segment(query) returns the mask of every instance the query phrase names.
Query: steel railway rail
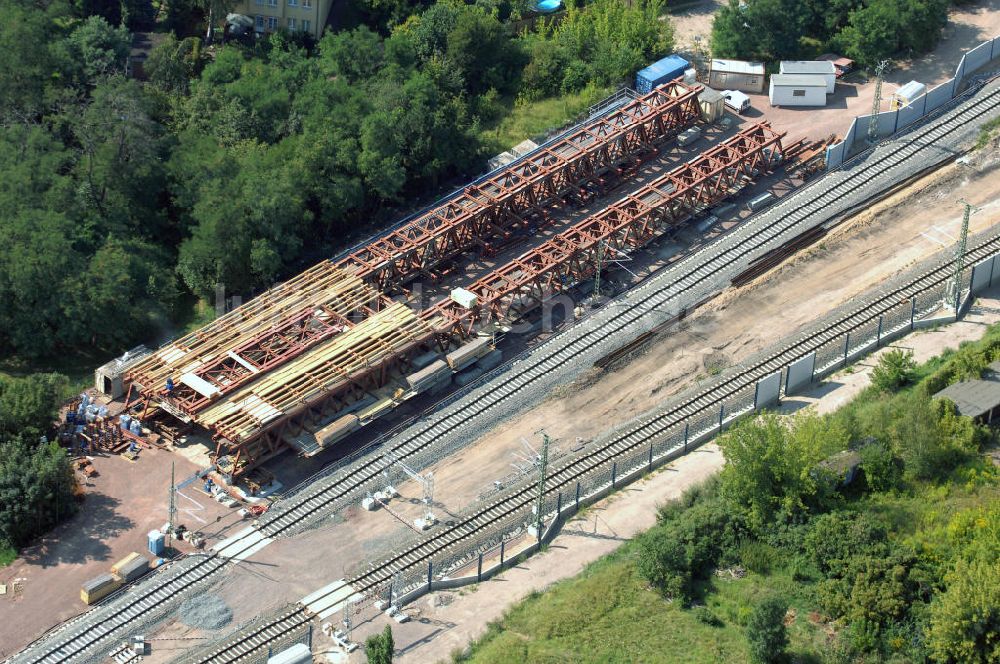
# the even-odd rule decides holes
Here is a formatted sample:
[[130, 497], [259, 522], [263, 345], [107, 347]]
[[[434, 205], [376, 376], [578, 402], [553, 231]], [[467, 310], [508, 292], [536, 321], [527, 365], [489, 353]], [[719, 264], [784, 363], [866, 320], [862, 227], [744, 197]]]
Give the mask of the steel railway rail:
[[[861, 324], [875, 319], [899, 303], [901, 295], [921, 292], [952, 277], [952, 265], [945, 264], [857, 308], [837, 321], [794, 342], [781, 350], [728, 378], [725, 383], [707, 389], [678, 405], [638, 423], [604, 447], [568, 463], [550, 474], [545, 494], [550, 497], [582, 478], [605, 466], [611, 459], [645, 446], [671, 428], [704, 412], [717, 411], [720, 404], [765, 377]], [[459, 524], [440, 530], [434, 535], [348, 581], [356, 592], [368, 592], [385, 587], [397, 573], [420, 565], [474, 537], [479, 533], [528, 508], [537, 500], [536, 486], [527, 485], [478, 511]], [[903, 148], [888, 157], [866, 165], [817, 198], [789, 211], [780, 225], [769, 227], [766, 238], [740, 253], [741, 258], [813, 215], [837, 196], [839, 190], [860, 181], [859, 189], [869, 185], [876, 178], [958, 128], [968, 119], [1000, 105], [997, 91], [970, 105], [954, 116], [913, 133]], [[581, 353], [584, 349], [622, 329], [626, 325], [619, 325], [611, 333], [600, 327], [583, 336], [589, 343], [577, 340], [575, 353], [565, 355], [568, 346], [553, 354], [560, 359], [542, 359], [531, 368], [545, 372]], [[970, 250], [968, 257], [969, 264], [1000, 251], [1000, 235]], [[647, 287], [639, 287], [638, 291], [653, 290], [635, 307], [647, 311], [677, 294], [663, 294]], [[235, 662], [240, 660], [226, 655], [232, 644], [197, 661], [203, 662]], [[493, 404], [510, 397], [513, 391], [507, 383], [493, 392], [499, 396]], [[236, 645], [257, 641], [254, 634], [241, 636]], [[303, 606], [302, 615], [308, 615]]]
[[[844, 334], [878, 318], [899, 305], [900, 301], [924, 292], [950, 280], [954, 275], [952, 261], [947, 261], [902, 285], [873, 298], [818, 330], [812, 331], [777, 351], [670, 408], [636, 423], [605, 446], [564, 464], [548, 476], [545, 495], [550, 498], [571, 487], [578, 481], [605, 468], [615, 458], [647, 446], [668, 430], [702, 414], [715, 412], [726, 400]], [[443, 530], [348, 581], [354, 591], [364, 593], [385, 587], [397, 573], [421, 565], [512, 516], [526, 513], [537, 500], [537, 486], [528, 483], [471, 515], [460, 523]], [[309, 613], [303, 607], [293, 614], [295, 627], [287, 616], [262, 626], [255, 632], [244, 634], [197, 661], [205, 663], [234, 663], [266, 643], [264, 635], [283, 631], [287, 633], [309, 620]], [[967, 252], [970, 265], [1000, 252], [1000, 235], [996, 235]]]
[[[789, 208], [780, 222], [760, 232], [746, 224], [739, 225], [707, 248], [703, 260], [688, 268], [684, 261], [670, 272], [686, 269], [667, 289], [652, 288], [648, 283], [632, 292], [644, 294], [629, 310], [623, 310], [612, 319], [542, 357], [528, 357], [530, 364], [479, 400], [473, 402], [437, 421], [417, 426], [417, 430], [394, 448], [394, 456], [405, 459], [414, 455], [467, 421], [507, 400], [553, 370], [592, 348], [603, 343], [637, 322], [645, 313], [690, 290], [725, 267], [737, 264], [792, 229], [822, 213], [824, 208], [840, 196], [866, 189], [874, 189], [879, 176], [922, 151], [931, 148], [934, 142], [961, 127], [966, 121], [983, 113], [1000, 107], [1000, 89], [976, 101], [960, 112], [942, 122], [922, 128], [909, 136], [905, 145], [885, 158], [859, 168], [820, 196], [799, 205], [778, 204], [773, 209]], [[376, 460], [334, 483], [297, 499], [295, 504], [264, 516], [261, 523], [262, 530], [271, 537], [280, 535], [329, 505], [352, 495], [355, 491], [378, 478], [384, 465]]]
[[[840, 196], [878, 188], [877, 178], [905, 161], [933, 147], [936, 141], [950, 134], [970, 120], [1000, 107], [1000, 88], [953, 109], [953, 113], [911, 132], [897, 151], [861, 166], [819, 196], [798, 204], [798, 194], [770, 209], [784, 212], [781, 221], [759, 232], [750, 224], [740, 224], [706, 249], [691, 257], [654, 280], [659, 281], [669, 273], [676, 277], [667, 288], [649, 282], [631, 292], [632, 308], [620, 310], [613, 318], [543, 355], [528, 358], [524, 369], [481, 399], [467, 404], [437, 422], [424, 424], [393, 450], [396, 458], [405, 459], [415, 455], [459, 427], [464, 422], [507, 401], [556, 368], [596, 348], [606, 347], [614, 336], [638, 323], [646, 313], [689, 291], [723, 269], [734, 266], [768, 244], [815, 217]], [[75, 660], [120, 633], [129, 623], [156, 612], [163, 604], [222, 569], [229, 558], [209, 553], [160, 586], [135, 588], [132, 602], [91, 619], [85, 618], [63, 626], [14, 657], [15, 662], [56, 664]], [[294, 503], [271, 512], [260, 524], [260, 530], [269, 537], [281, 536], [337, 502], [352, 499], [358, 490], [379, 477], [385, 465], [382, 459], [374, 459], [334, 482], [294, 499]], [[239, 555], [235, 548], [229, 548], [229, 556]], [[495, 514], [482, 514], [482, 518], [495, 518]], [[440, 531], [439, 538], [452, 531]]]
[[[670, 429], [700, 415], [716, 412], [728, 399], [846, 333], [878, 318], [899, 305], [901, 301], [953, 279], [954, 267], [951, 261], [947, 261], [903, 285], [876, 297], [820, 329], [809, 333], [778, 351], [674, 406], [635, 424], [606, 445], [563, 465], [550, 474], [546, 482], [545, 496], [553, 497], [579, 480], [605, 466], [615, 458], [649, 445]], [[538, 500], [537, 485], [528, 483], [521, 488], [473, 514], [462, 522], [447, 528], [350, 580], [350, 584], [355, 591], [363, 593], [387, 584], [397, 573], [421, 564], [471, 538], [480, 532], [519, 512], [525, 512]], [[970, 265], [1000, 252], [1000, 235], [995, 235], [968, 252], [967, 259]]]

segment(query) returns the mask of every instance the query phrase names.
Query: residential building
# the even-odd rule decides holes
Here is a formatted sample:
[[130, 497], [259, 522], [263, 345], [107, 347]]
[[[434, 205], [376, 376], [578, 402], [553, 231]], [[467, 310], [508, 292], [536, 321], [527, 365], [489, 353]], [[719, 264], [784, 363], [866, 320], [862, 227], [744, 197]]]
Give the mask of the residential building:
[[272, 32], [280, 28], [292, 31], [308, 32], [318, 38], [322, 35], [333, 0], [239, 0], [231, 11], [253, 17], [257, 33]]

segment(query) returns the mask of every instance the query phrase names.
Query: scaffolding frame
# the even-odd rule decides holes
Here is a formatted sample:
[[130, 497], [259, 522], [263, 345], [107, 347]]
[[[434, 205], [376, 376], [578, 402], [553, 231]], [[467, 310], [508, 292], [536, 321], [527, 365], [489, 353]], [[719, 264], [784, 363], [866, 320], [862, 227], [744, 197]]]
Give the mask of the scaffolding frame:
[[363, 278], [384, 293], [421, 275], [434, 278], [430, 270], [444, 261], [476, 247], [489, 252], [493, 242], [508, 240], [515, 232], [527, 232], [548, 218], [546, 208], [573, 194], [586, 196], [588, 186], [602, 186], [606, 175], [613, 173], [621, 175], [627, 165], [638, 165], [640, 154], [655, 153], [657, 145], [675, 136], [700, 119], [700, 109], [697, 98], [703, 86], [686, 84], [677, 80], [664, 85], [608, 114], [596, 119], [552, 144], [545, 146], [480, 183], [466, 187], [462, 194], [427, 212], [400, 228], [353, 252], [338, 263], [339, 268]]
[[476, 295], [476, 306], [469, 309], [450, 299], [442, 300], [424, 314], [435, 326], [444, 326], [452, 335], [467, 336], [473, 333], [476, 323], [516, 318], [551, 297], [594, 275], [600, 264], [602, 246], [624, 255], [644, 245], [666, 228], [680, 224], [693, 213], [718, 202], [746, 186], [760, 174], [771, 170], [783, 160], [782, 139], [786, 134], [773, 131], [766, 121], [747, 128], [692, 161], [677, 167], [596, 214], [591, 216], [479, 280], [467, 289]]

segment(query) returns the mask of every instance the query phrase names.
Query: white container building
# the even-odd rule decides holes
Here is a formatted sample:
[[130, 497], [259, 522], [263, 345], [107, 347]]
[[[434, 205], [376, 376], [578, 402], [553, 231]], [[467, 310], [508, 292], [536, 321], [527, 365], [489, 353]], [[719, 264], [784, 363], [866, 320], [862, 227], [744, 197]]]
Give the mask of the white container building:
[[835, 90], [835, 86], [837, 75], [837, 71], [833, 62], [829, 61], [781, 61], [779, 67], [779, 74], [804, 75], [813, 75], [822, 76], [826, 82], [826, 94], [832, 94]]
[[772, 106], [826, 106], [826, 81], [822, 76], [798, 74], [775, 74], [770, 77], [769, 99]]

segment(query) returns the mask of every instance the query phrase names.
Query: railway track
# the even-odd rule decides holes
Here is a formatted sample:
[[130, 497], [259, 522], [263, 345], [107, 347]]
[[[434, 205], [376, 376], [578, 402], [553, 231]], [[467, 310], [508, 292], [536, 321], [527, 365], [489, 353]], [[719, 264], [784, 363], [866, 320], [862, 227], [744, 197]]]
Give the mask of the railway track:
[[[646, 447], [669, 430], [705, 413], [714, 413], [728, 399], [768, 376], [862, 325], [878, 319], [905, 300], [949, 281], [954, 275], [952, 261], [945, 262], [902, 285], [871, 299], [830, 323], [809, 333], [727, 378], [722, 383], [706, 388], [672, 407], [636, 423], [605, 446], [560, 466], [548, 476], [545, 495], [550, 498], [572, 487], [583, 478], [603, 470], [615, 458]], [[348, 581], [353, 590], [362, 593], [384, 588], [396, 574], [419, 565], [424, 566], [427, 561], [474, 538], [485, 529], [494, 527], [512, 516], [526, 515], [537, 500], [537, 485], [527, 484], [472, 514], [460, 523], [441, 530], [428, 538]], [[239, 662], [241, 657], [229, 654], [242, 651], [243, 644], [260, 643], [261, 635], [280, 630], [280, 621], [261, 626], [260, 631], [244, 635], [197, 661], [206, 663]], [[1000, 253], [1000, 233], [969, 250], [967, 258], [970, 264]], [[303, 606], [296, 614], [296, 620], [308, 621], [309, 615]]]
[[[839, 196], [876, 188], [878, 177], [906, 160], [933, 146], [934, 142], [956, 130], [971, 118], [1000, 107], [1000, 89], [972, 103], [956, 115], [912, 133], [903, 147], [885, 158], [861, 167], [817, 198], [796, 206], [794, 201], [779, 203], [771, 209], [786, 211], [781, 221], [759, 232], [748, 224], [741, 224], [709, 246], [714, 252], [691, 265], [684, 261], [669, 272], [680, 273], [667, 289], [657, 289], [646, 283], [631, 292], [641, 296], [630, 301], [631, 308], [622, 310], [610, 320], [543, 356], [528, 358], [518, 373], [484, 397], [473, 402], [437, 421], [416, 425], [413, 432], [393, 449], [394, 455], [405, 460], [454, 430], [465, 422], [504, 402], [556, 368], [573, 360], [592, 348], [606, 346], [609, 340], [635, 324], [651, 310], [661, 307], [670, 300], [692, 290], [700, 283], [725, 269], [746, 260], [783, 235], [817, 217]], [[378, 478], [384, 465], [375, 461], [330, 484], [297, 498], [295, 504], [267, 515], [261, 522], [261, 529], [269, 537], [279, 536], [330, 505], [354, 496], [357, 490]]]
[[[916, 158], [971, 120], [1000, 108], [1000, 89], [957, 105], [949, 114], [908, 133], [897, 150], [861, 166], [817, 196], [800, 203], [802, 191], [770, 208], [769, 213], [780, 211], [781, 221], [761, 230], [752, 224], [742, 223], [710, 244], [711, 254], [703, 250], [628, 294], [630, 309], [621, 309], [584, 333], [573, 328], [556, 337], [565, 343], [547, 344], [523, 361], [517, 373], [476, 401], [470, 401], [439, 420], [418, 425], [392, 450], [395, 459], [411, 458], [487, 410], [502, 406], [557, 368], [584, 359], [588, 354], [607, 355], [616, 337], [640, 326], [648, 312], [663, 306], [682, 295], [696, 293], [699, 287], [727, 269], [734, 269], [774, 242], [817, 219], [839, 197], [878, 190], [880, 177], [909, 159]], [[162, 585], [143, 584], [129, 591], [131, 602], [62, 626], [13, 657], [13, 661], [52, 664], [79, 660], [91, 650], [121, 636], [127, 626], [161, 610], [173, 599], [215, 574], [239, 551], [233, 543], [227, 556], [211, 554], [179, 562], [180, 570]], [[386, 463], [377, 457], [323, 485], [279, 504], [260, 521], [260, 531], [269, 538], [287, 534], [338, 504], [355, 499], [365, 486], [379, 479]], [[489, 506], [461, 524], [442, 531], [413, 550], [396, 556], [382, 567], [393, 572], [371, 571], [357, 578], [360, 587], [371, 588], [384, 583], [396, 572], [452, 546], [512, 511], [507, 507], [520, 493]], [[570, 481], [563, 474], [580, 477], [586, 472], [569, 465], [552, 478], [552, 491]], [[620, 440], [588, 457], [595, 461], [622, 453]], [[248, 540], [245, 551], [256, 545], [260, 536]], [[643, 426], [655, 428], [658, 419]], [[671, 279], [666, 288], [659, 282]]]

